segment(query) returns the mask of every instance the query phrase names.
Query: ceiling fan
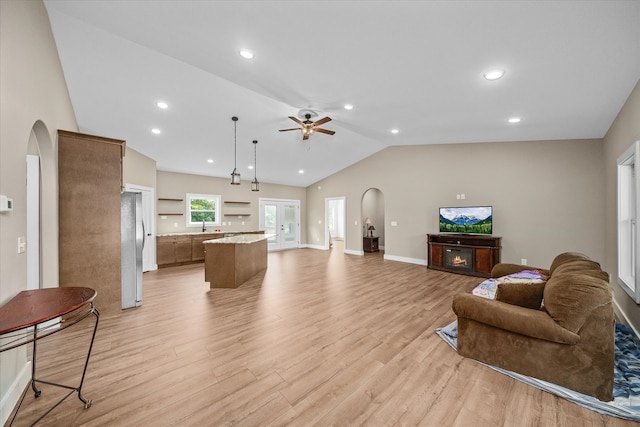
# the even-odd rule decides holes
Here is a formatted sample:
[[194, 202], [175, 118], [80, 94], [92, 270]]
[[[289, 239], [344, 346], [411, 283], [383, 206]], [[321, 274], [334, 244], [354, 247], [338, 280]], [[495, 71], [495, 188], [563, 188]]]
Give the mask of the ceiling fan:
[[310, 113], [306, 113], [305, 116], [306, 120], [302, 121], [297, 118], [293, 116], [289, 116], [289, 118], [299, 124], [302, 128], [281, 129], [280, 132], [296, 130], [301, 130], [303, 135], [303, 140], [309, 139], [310, 135], [316, 132], [322, 133], [330, 135], [334, 135], [335, 131], [319, 128], [319, 126], [332, 120], [330, 117], [325, 117], [314, 122], [310, 121], [311, 115]]

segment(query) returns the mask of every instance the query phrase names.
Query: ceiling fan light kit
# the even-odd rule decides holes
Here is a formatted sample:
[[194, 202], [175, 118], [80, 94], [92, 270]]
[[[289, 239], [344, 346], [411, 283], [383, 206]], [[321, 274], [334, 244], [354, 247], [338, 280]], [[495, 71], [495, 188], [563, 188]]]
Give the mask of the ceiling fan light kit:
[[305, 121], [302, 121], [296, 117], [292, 116], [288, 117], [302, 127], [297, 128], [281, 129], [280, 132], [290, 131], [295, 130], [302, 130], [303, 140], [308, 140], [311, 135], [316, 132], [330, 135], [334, 135], [336, 133], [334, 131], [321, 128], [319, 126], [332, 120], [329, 116], [323, 118], [316, 121], [311, 121], [312, 114], [309, 112], [305, 112]]

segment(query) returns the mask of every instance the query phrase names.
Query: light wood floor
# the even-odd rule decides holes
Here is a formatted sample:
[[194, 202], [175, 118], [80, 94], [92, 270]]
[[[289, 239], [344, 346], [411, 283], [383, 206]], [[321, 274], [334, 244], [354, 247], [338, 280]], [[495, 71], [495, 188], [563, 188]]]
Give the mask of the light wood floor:
[[[462, 358], [433, 332], [455, 319], [450, 301], [457, 292], [469, 292], [481, 279], [433, 271], [422, 266], [383, 260], [381, 252], [362, 256], [343, 255], [340, 242], [330, 251], [307, 249], [270, 253], [268, 269], [237, 289], [209, 289], [201, 264], [169, 268], [145, 274], [144, 305], [111, 317], [102, 316], [83, 392], [94, 403], [87, 411], [73, 395], [40, 423], [49, 426], [313, 426], [396, 426], [624, 426], [637, 424], [604, 416], [511, 379], [472, 360]], [[40, 377], [64, 382], [79, 375], [79, 363], [66, 361], [72, 356], [80, 356], [88, 337], [88, 329], [75, 326], [49, 338], [40, 347]], [[29, 391], [17, 425], [23, 425], [62, 392], [43, 385], [43, 394], [37, 401]]]

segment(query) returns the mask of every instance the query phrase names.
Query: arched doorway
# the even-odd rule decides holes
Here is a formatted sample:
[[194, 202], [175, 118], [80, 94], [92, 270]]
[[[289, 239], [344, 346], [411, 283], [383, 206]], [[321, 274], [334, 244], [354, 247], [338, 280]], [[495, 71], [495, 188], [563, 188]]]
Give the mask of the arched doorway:
[[[42, 121], [36, 121], [31, 129], [27, 149], [27, 240], [27, 289], [33, 289], [58, 286], [58, 244], [57, 177], [54, 144], [46, 126]], [[47, 253], [47, 257], [42, 256]]]
[[362, 232], [362, 237], [378, 237], [377, 246], [378, 244], [379, 249], [384, 250], [385, 244], [385, 218], [384, 214], [385, 210], [384, 205], [384, 196], [381, 190], [374, 188], [370, 188], [363, 193], [361, 204], [362, 220], [363, 227]]

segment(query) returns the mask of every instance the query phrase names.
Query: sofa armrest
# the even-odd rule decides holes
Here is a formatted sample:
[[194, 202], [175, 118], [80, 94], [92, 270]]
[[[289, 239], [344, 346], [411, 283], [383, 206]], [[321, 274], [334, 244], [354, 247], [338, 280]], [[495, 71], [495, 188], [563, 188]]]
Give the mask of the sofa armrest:
[[576, 344], [581, 339], [579, 335], [561, 327], [544, 311], [526, 308], [480, 297], [470, 294], [458, 294], [454, 296], [452, 306], [453, 310], [458, 317], [466, 318], [501, 329], [531, 337], [563, 344]]

